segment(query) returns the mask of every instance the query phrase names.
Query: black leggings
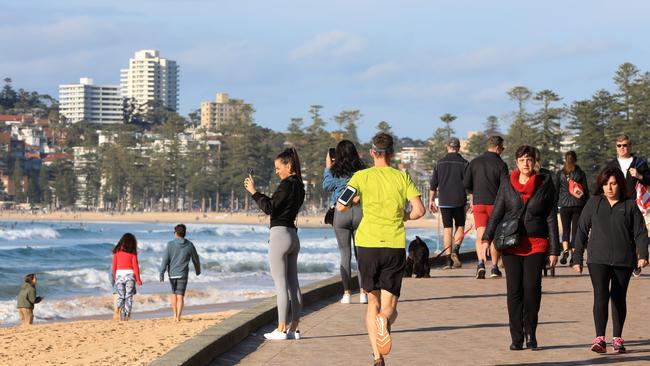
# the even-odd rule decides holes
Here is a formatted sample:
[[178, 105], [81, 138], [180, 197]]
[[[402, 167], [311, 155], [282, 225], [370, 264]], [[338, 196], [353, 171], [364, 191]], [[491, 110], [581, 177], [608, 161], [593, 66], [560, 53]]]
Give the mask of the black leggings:
[[542, 273], [546, 259], [546, 253], [536, 253], [528, 256], [520, 256], [509, 254], [504, 254], [503, 257], [506, 273], [507, 295], [507, 300], [511, 338], [513, 343], [523, 344], [524, 339], [524, 331], [535, 338], [538, 321], [538, 314], [540, 306], [542, 287], [541, 289]]
[[575, 238], [579, 218], [582, 211], [583, 207], [579, 206], [580, 207], [560, 207], [560, 216], [562, 227], [562, 242], [569, 242], [569, 248], [573, 248], [573, 241]]
[[633, 269], [630, 267], [623, 267], [600, 264], [588, 264], [589, 273], [592, 283], [594, 291], [594, 297], [593, 314], [596, 332], [596, 336], [605, 336], [606, 327], [608, 318], [608, 305], [611, 297], [612, 309], [613, 337], [621, 337], [626, 315], [626, 295]]

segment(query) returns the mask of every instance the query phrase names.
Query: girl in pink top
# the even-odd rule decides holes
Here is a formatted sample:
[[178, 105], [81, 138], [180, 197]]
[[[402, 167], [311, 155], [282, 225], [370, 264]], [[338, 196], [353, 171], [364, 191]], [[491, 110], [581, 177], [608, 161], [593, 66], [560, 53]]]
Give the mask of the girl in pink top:
[[140, 287], [142, 283], [140, 276], [137, 255], [137, 241], [134, 235], [126, 232], [122, 237], [116, 246], [113, 251], [113, 261], [112, 270], [115, 281], [115, 289], [118, 295], [114, 316], [114, 320], [129, 320], [132, 307], [133, 296], [136, 292], [136, 282]]

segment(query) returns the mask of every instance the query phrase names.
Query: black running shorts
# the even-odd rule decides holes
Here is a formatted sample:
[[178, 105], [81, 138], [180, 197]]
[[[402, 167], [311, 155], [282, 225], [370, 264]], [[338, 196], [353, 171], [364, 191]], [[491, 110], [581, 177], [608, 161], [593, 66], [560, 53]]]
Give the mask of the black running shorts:
[[443, 224], [443, 228], [453, 228], [455, 223], [456, 227], [464, 227], [465, 225], [466, 216], [465, 209], [465, 205], [460, 207], [446, 208], [440, 208]]
[[171, 288], [173, 294], [184, 296], [186, 291], [188, 280], [187, 278], [180, 278], [176, 279], [170, 279]]
[[379, 248], [357, 247], [359, 273], [363, 287], [366, 292], [370, 292], [376, 290], [385, 290], [398, 297], [400, 296], [403, 273], [404, 273], [406, 252], [404, 248]]

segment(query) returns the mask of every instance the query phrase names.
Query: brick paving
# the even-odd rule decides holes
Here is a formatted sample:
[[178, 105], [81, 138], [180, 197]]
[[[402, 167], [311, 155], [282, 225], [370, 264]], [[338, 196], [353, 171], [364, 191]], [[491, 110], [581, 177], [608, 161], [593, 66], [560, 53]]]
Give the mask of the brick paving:
[[[543, 281], [543, 292], [538, 333], [539, 350], [509, 351], [510, 341], [507, 317], [505, 279], [475, 280], [472, 265], [466, 263], [464, 268], [448, 271], [433, 269], [431, 279], [405, 279], [398, 308], [399, 317], [393, 328], [393, 352], [386, 357], [386, 365], [597, 365], [605, 364], [650, 365], [650, 275], [633, 278], [628, 293], [628, 314], [624, 332], [628, 353], [624, 355], [605, 354], [598, 355], [588, 350], [594, 335], [592, 312], [592, 291], [588, 275], [577, 276], [566, 267], [558, 268], [556, 278], [545, 277]], [[357, 304], [344, 305], [330, 299], [307, 308], [300, 327], [303, 339], [296, 341], [264, 341], [262, 334], [275, 326], [270, 324], [212, 363], [212, 365], [372, 365], [371, 352], [364, 325], [365, 306]], [[607, 339], [611, 342], [611, 324], [608, 324]], [[358, 301], [358, 296], [353, 296], [353, 301]]]

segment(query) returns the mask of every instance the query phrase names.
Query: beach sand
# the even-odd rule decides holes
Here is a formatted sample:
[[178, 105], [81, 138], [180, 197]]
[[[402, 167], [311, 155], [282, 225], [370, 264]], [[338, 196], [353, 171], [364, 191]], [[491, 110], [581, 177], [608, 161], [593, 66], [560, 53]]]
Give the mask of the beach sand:
[[[233, 214], [229, 213], [211, 212], [206, 213], [198, 212], [148, 212], [126, 213], [91, 212], [68, 212], [34, 213], [27, 211], [6, 211], [0, 211], [0, 220], [5, 221], [17, 220], [22, 221], [40, 220], [53, 221], [76, 221], [85, 222], [90, 221], [139, 222], [199, 224], [232, 224], [269, 225], [269, 216], [259, 213], [237, 213]], [[405, 223], [407, 228], [430, 228], [435, 230], [439, 216], [428, 214], [424, 217], [415, 221], [409, 221]], [[314, 216], [298, 215], [298, 227], [320, 227], [324, 228], [332, 227], [323, 223], [324, 211], [322, 215]], [[468, 214], [468, 221], [473, 217]]]
[[238, 311], [226, 311], [183, 316], [181, 323], [174, 323], [170, 317], [119, 322], [108, 320], [93, 320], [39, 324], [23, 327], [0, 328], [0, 365], [90, 365], [146, 365], [191, 337], [235, 314]]

